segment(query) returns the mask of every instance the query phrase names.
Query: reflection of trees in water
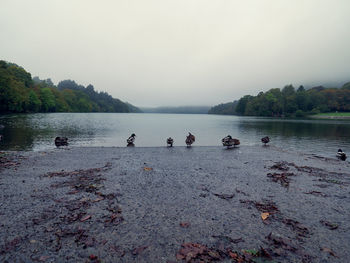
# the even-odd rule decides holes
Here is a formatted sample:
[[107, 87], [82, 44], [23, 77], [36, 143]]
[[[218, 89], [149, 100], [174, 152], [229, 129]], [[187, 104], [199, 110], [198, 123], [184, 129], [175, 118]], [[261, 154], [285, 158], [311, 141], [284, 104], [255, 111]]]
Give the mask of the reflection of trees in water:
[[152, 116], [139, 115], [87, 114], [73, 114], [53, 113], [51, 114], [28, 114], [0, 116], [0, 124], [5, 126], [0, 132], [5, 138], [0, 144], [0, 150], [19, 150], [44, 149], [55, 147], [54, 140], [56, 136], [68, 137], [70, 145], [125, 145], [125, 136], [121, 137], [124, 131], [132, 128], [135, 131], [143, 132], [144, 144], [149, 145], [158, 145], [160, 140], [164, 143], [159, 134], [154, 132], [155, 128], [164, 133], [164, 137], [169, 136], [168, 132], [171, 128], [175, 137], [183, 138], [183, 127], [192, 127], [198, 129], [198, 145], [217, 145], [220, 138], [229, 134], [241, 140], [241, 145], [261, 144], [260, 138], [270, 135], [271, 143], [283, 147], [296, 146], [306, 148], [321, 149], [339, 144], [343, 150], [350, 146], [350, 122], [344, 122], [296, 120], [285, 120], [261, 118], [238, 117], [232, 118], [222, 118], [221, 116], [216, 119], [212, 115], [207, 118], [202, 114], [197, 122], [190, 122], [187, 116], [178, 115], [175, 126], [166, 115]]
[[0, 132], [4, 136], [3, 140], [0, 145], [0, 149], [5, 150], [29, 150], [32, 148], [34, 140], [35, 132], [33, 129], [28, 127], [28, 120], [27, 115], [10, 115], [6, 118], [0, 118], [0, 122], [4, 127]]
[[298, 151], [321, 155], [322, 156], [333, 157], [338, 148], [341, 148], [346, 151], [349, 151], [350, 147], [350, 123], [326, 123], [302, 121], [284, 121], [268, 120], [264, 121], [260, 120], [254, 120], [250, 121], [243, 121], [238, 124], [239, 130], [243, 137], [248, 138], [248, 142], [260, 143], [260, 139], [264, 136], [269, 136], [271, 140], [271, 144], [284, 149], [289, 149], [293, 151]]
[[240, 122], [239, 125], [241, 131], [256, 133], [257, 131], [262, 134], [271, 135], [277, 135], [283, 137], [312, 138], [316, 138], [320, 137], [324, 139], [338, 139], [344, 137], [350, 133], [350, 124], [342, 124], [320, 123], [304, 122], [272, 121], [252, 121], [250, 122]]
[[85, 129], [81, 129], [79, 126], [75, 126], [69, 119], [70, 125], [58, 126], [53, 127], [48, 122], [47, 116], [43, 117], [43, 118], [36, 114], [23, 114], [19, 115], [7, 115], [0, 119], [0, 124], [5, 126], [0, 132], [4, 137], [2, 142], [0, 142], [0, 150], [31, 150], [38, 145], [51, 145], [55, 148], [54, 141], [55, 136], [65, 136], [69, 138], [69, 142], [82, 139], [87, 140], [92, 140], [95, 135], [93, 131]]

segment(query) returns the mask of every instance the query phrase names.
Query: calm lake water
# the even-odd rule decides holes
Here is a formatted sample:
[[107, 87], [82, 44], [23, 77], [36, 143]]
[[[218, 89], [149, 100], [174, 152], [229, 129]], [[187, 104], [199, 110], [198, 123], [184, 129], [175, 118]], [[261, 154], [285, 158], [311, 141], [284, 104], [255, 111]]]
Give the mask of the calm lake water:
[[185, 146], [185, 137], [189, 131], [197, 136], [194, 146], [210, 146], [221, 145], [221, 138], [229, 134], [241, 140], [241, 148], [245, 145], [259, 145], [261, 137], [268, 135], [271, 139], [271, 145], [287, 149], [333, 157], [339, 147], [350, 154], [350, 120], [299, 120], [210, 115], [176, 114], [129, 114], [107, 113], [50, 113], [42, 114], [0, 115], [0, 132], [4, 137], [0, 144], [0, 150], [46, 150], [55, 147], [53, 142], [56, 136], [67, 136], [71, 146], [126, 146], [126, 139], [132, 133], [137, 133], [136, 146], [165, 146], [165, 139], [170, 136], [174, 138], [176, 146]]

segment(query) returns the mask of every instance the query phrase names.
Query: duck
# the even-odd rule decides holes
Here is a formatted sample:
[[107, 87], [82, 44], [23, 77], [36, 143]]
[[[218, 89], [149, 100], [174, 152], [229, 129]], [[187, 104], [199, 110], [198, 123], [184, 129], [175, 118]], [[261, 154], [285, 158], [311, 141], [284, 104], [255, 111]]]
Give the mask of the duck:
[[189, 134], [186, 138], [185, 142], [187, 146], [187, 147], [191, 147], [191, 146], [195, 141], [195, 136], [189, 132]]
[[168, 139], [167, 137], [166, 143], [167, 141], [167, 146], [170, 147], [174, 146], [173, 145], [174, 140], [170, 137]]
[[134, 143], [136, 135], [133, 133], [131, 135], [127, 140], [127, 146], [134, 146]]
[[339, 148], [337, 154], [337, 158], [339, 158], [341, 160], [345, 161], [347, 157], [345, 153], [340, 149]]
[[266, 144], [270, 142], [270, 138], [267, 136], [262, 138], [261, 137], [262, 144], [263, 142], [266, 147]]
[[55, 143], [56, 147], [65, 146], [69, 145], [68, 144], [68, 138], [66, 137], [56, 137], [55, 139]]
[[234, 148], [235, 146], [240, 144], [240, 141], [237, 139], [231, 137], [233, 136], [229, 135], [225, 137], [222, 140], [223, 146], [227, 146], [225, 147], [229, 148], [233, 146]]

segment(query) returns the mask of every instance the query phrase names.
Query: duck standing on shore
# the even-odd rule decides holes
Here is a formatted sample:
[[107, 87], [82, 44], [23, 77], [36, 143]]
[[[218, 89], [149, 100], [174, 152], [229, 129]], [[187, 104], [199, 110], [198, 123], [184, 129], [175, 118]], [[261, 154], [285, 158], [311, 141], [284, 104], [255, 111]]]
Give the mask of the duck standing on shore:
[[270, 142], [270, 139], [267, 135], [265, 138], [264, 136], [261, 140], [263, 144], [264, 142], [265, 147], [266, 145], [266, 144]]
[[191, 147], [191, 146], [195, 141], [195, 136], [189, 132], [189, 134], [186, 138], [185, 142], [187, 146], [187, 147]]
[[55, 139], [55, 143], [56, 147], [64, 146], [68, 146], [68, 138], [66, 137], [56, 137]]
[[225, 137], [222, 139], [223, 146], [226, 146], [228, 148], [232, 147], [234, 144], [233, 139], [231, 135], [229, 135]]
[[127, 145], [128, 147], [133, 146], [134, 146], [134, 143], [136, 135], [133, 133], [131, 135], [127, 140]]
[[227, 146], [225, 147], [229, 148], [233, 146], [234, 148], [235, 146], [240, 144], [240, 141], [237, 139], [231, 137], [233, 136], [229, 135], [225, 137], [222, 140], [223, 146]]
[[167, 146], [169, 147], [173, 147], [173, 144], [174, 140], [170, 137], [166, 139], [168, 140], [165, 142], [167, 142]]
[[341, 160], [345, 161], [347, 157], [345, 153], [340, 149], [339, 148], [337, 154], [337, 158], [339, 158]]

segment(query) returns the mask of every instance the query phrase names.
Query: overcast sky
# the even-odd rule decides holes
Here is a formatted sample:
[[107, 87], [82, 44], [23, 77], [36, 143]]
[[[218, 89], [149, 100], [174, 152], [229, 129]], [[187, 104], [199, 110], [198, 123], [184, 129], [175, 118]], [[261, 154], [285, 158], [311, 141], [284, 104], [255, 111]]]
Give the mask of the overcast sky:
[[291, 83], [297, 88], [301, 83], [306, 86], [323, 84], [338, 85], [350, 80], [350, 0], [136, 0], [0, 0], [0, 58], [21, 65], [34, 76], [38, 76], [42, 79], [51, 78], [55, 84], [64, 79], [71, 79], [85, 86], [92, 83], [97, 91], [106, 91], [113, 96], [138, 106], [212, 105], [237, 99], [246, 94], [256, 95], [259, 91], [266, 91], [271, 88], [280, 88]]

